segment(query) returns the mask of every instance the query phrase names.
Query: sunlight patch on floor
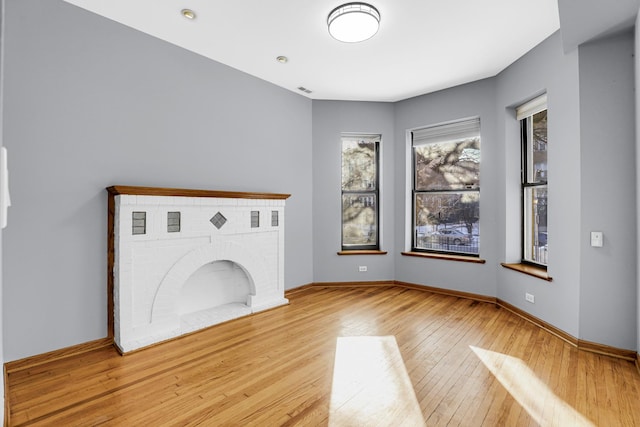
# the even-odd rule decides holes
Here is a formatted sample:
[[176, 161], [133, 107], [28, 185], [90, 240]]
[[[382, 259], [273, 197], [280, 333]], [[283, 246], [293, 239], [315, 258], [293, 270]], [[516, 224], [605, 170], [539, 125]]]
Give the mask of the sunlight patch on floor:
[[[470, 345], [471, 349], [488, 369], [513, 397], [539, 425], [566, 426], [595, 426], [594, 424], [559, 397], [542, 381], [535, 374], [521, 359], [504, 354], [476, 347]], [[549, 411], [550, 406], [554, 409]]]
[[368, 425], [425, 426], [425, 422], [416, 397], [414, 389], [407, 372], [395, 338], [391, 336], [360, 336], [356, 337], [337, 337], [336, 350], [330, 407], [329, 426]]

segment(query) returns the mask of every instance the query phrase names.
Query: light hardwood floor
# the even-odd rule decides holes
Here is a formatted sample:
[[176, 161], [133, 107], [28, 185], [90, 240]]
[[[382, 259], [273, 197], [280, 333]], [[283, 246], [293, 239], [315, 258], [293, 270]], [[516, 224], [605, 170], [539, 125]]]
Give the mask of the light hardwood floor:
[[568, 426], [640, 426], [640, 376], [632, 362], [581, 351], [506, 310], [487, 303], [400, 287], [347, 288], [309, 287], [288, 294], [290, 305], [230, 322], [122, 357], [110, 347], [8, 373], [9, 425], [94, 426], [171, 426], [175, 425], [232, 426], [269, 426], [290, 425], [313, 426], [527, 426], [531, 425]]

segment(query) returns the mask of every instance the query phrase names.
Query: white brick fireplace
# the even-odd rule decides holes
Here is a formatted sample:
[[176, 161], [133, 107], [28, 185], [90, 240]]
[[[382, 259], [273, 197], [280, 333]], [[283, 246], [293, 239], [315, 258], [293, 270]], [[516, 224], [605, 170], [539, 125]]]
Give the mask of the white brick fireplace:
[[125, 353], [222, 322], [289, 303], [284, 296], [284, 201], [289, 195], [265, 193], [245, 193], [116, 186], [109, 188], [109, 290], [113, 297], [109, 324], [115, 342], [121, 352]]

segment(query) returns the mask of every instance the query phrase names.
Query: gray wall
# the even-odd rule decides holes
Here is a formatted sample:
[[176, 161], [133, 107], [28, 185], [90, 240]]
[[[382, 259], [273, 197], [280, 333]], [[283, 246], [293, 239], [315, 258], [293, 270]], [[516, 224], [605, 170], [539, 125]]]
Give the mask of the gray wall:
[[8, 0], [6, 6], [6, 44], [4, 140], [10, 154], [12, 202], [10, 223], [4, 234], [4, 338], [6, 360], [12, 360], [100, 338], [106, 336], [106, 187], [113, 184], [289, 193], [293, 195], [287, 200], [285, 287], [296, 287], [312, 281], [312, 249], [311, 100], [57, 0]]
[[[498, 221], [501, 225], [499, 237], [501, 244], [501, 256], [505, 262], [517, 262], [521, 257], [520, 188], [520, 146], [519, 125], [515, 117], [514, 107], [546, 91], [548, 96], [549, 121], [548, 126], [549, 208], [548, 217], [549, 241], [549, 259], [548, 272], [554, 281], [549, 282], [502, 268], [498, 268], [497, 283], [497, 297], [536, 316], [574, 336], [579, 337], [579, 321], [581, 216], [580, 201], [581, 189], [579, 91], [578, 51], [564, 54], [560, 34], [558, 31], [497, 76], [497, 125], [500, 130], [501, 160], [501, 187]], [[535, 295], [535, 305], [525, 301], [525, 292]]]
[[[498, 255], [499, 248], [497, 214], [500, 189], [499, 177], [500, 165], [497, 160], [500, 153], [499, 139], [495, 125], [495, 78], [481, 81], [398, 102], [395, 109], [395, 198], [396, 214], [395, 240], [397, 250], [395, 254], [396, 270], [396, 280], [484, 295], [496, 295], [496, 266], [501, 260]], [[411, 176], [409, 131], [415, 128], [480, 115], [481, 131], [480, 212], [480, 258], [487, 260], [485, 264], [466, 263], [405, 256], [400, 255], [400, 251], [411, 249]]]
[[[634, 36], [632, 30], [621, 35], [581, 45], [579, 49], [580, 85], [581, 182], [581, 226], [580, 338], [589, 341], [608, 344], [619, 348], [636, 349], [636, 333], [637, 289], [636, 270], [637, 258], [636, 241], [635, 142], [634, 74]], [[596, 248], [590, 246], [590, 231], [604, 231], [604, 247]]]
[[564, 0], [558, 0], [559, 15], [564, 48], [567, 52], [573, 50], [583, 43], [587, 42], [595, 37], [602, 37], [625, 28], [632, 28], [640, 4], [640, 0], [590, 0], [586, 1]]
[[[393, 171], [395, 146], [393, 118], [393, 103], [354, 102], [344, 101], [313, 101], [313, 194], [314, 216], [313, 222], [314, 234], [314, 282], [351, 281], [374, 281], [394, 279], [394, 269], [393, 258], [396, 251], [394, 244], [394, 175]], [[380, 199], [381, 249], [389, 253], [385, 255], [356, 255], [340, 256], [336, 253], [341, 250], [341, 143], [340, 134], [348, 132], [382, 134], [381, 148]], [[358, 266], [368, 266], [367, 272], [358, 272]]]

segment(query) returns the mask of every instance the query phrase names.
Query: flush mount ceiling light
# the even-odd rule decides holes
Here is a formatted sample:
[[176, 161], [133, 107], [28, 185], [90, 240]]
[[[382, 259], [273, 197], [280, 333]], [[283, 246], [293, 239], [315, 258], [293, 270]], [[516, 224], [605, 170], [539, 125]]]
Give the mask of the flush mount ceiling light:
[[282, 64], [284, 64], [288, 62], [288, 58], [285, 56], [278, 56], [276, 59], [276, 61]]
[[380, 19], [380, 14], [376, 8], [366, 3], [353, 2], [341, 5], [332, 10], [328, 16], [327, 21], [329, 32], [333, 38], [340, 41], [350, 43], [360, 42], [368, 39], [377, 33]]

